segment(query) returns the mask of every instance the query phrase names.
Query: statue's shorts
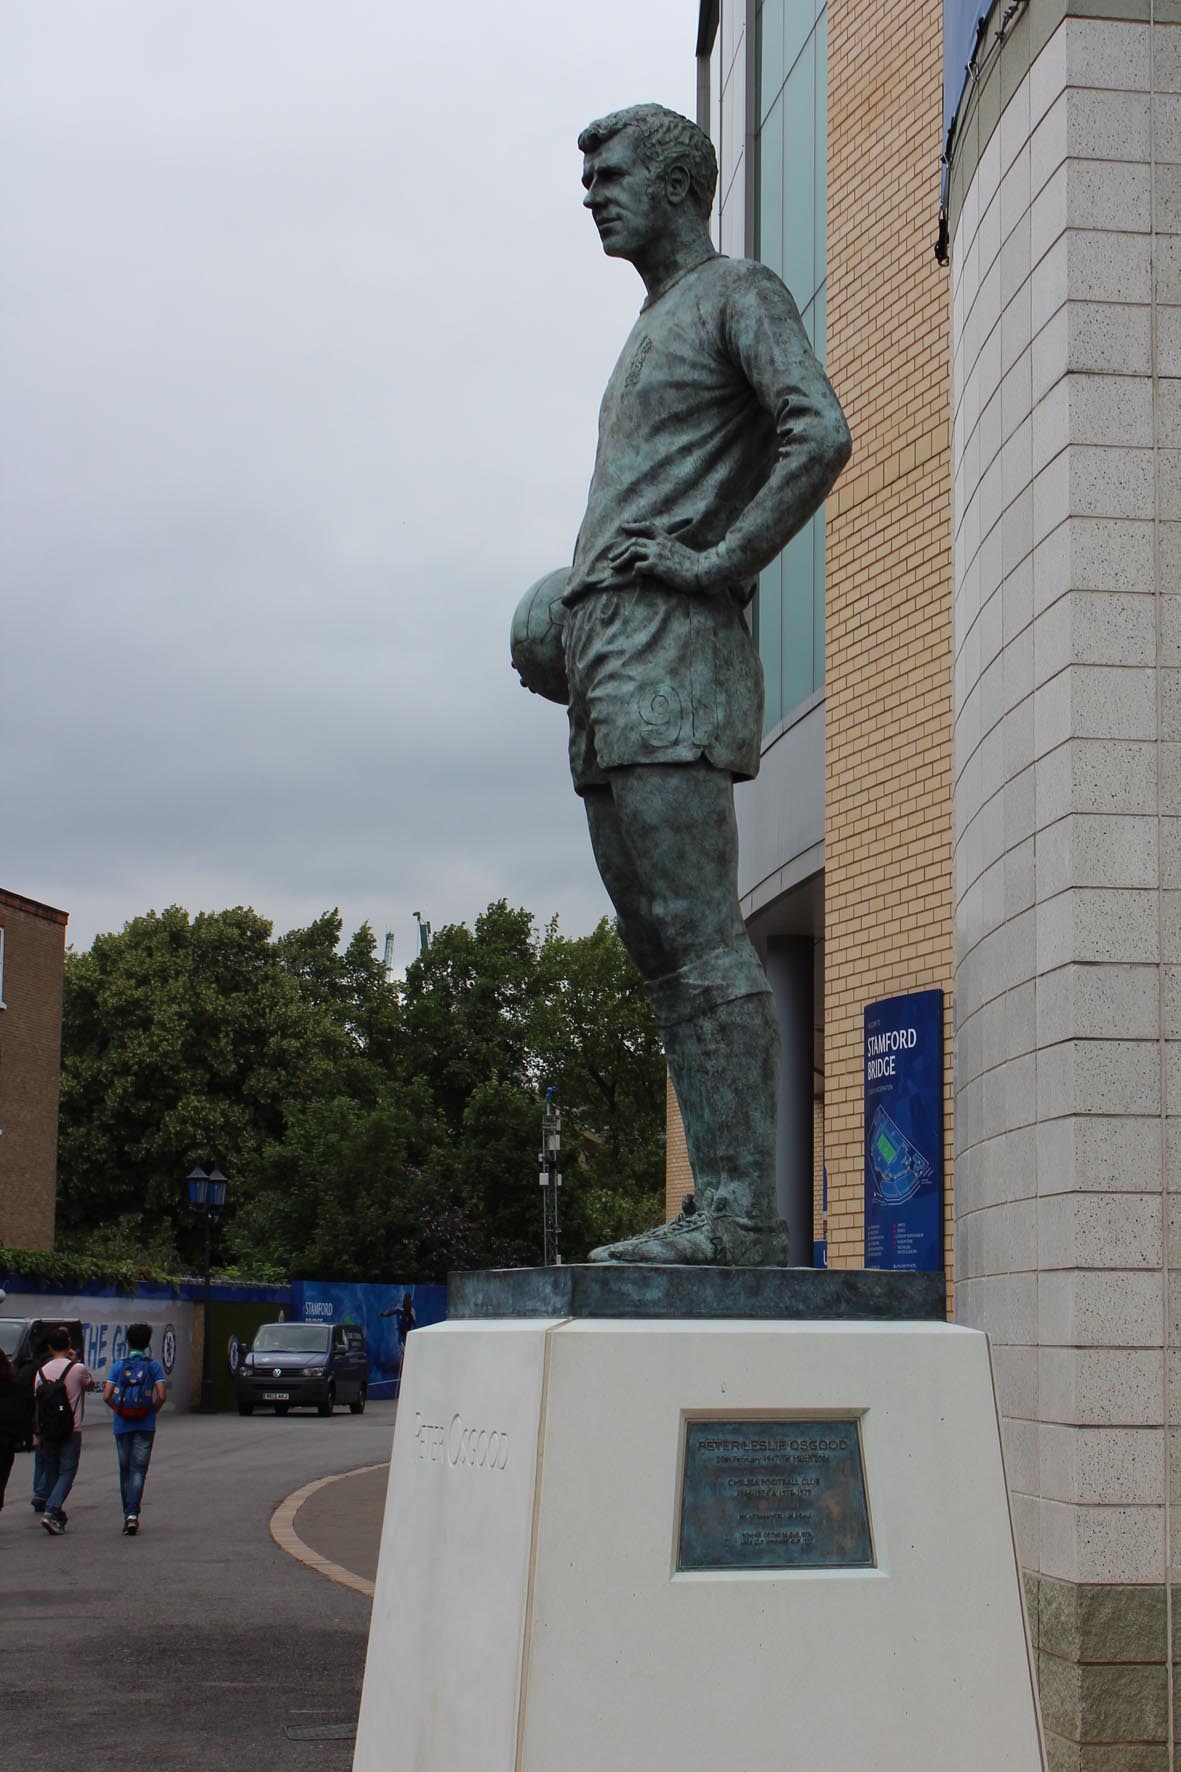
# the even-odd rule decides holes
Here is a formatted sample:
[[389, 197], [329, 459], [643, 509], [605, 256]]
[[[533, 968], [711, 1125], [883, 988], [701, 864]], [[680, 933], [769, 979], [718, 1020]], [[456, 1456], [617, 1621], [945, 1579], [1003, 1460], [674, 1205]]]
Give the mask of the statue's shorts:
[[693, 595], [648, 582], [615, 591], [591, 591], [575, 602], [562, 629], [569, 685], [570, 761], [575, 790], [609, 785], [605, 770], [637, 764], [706, 762], [740, 780], [752, 779], [758, 772], [763, 712], [763, 670], [740, 607], [729, 595]]

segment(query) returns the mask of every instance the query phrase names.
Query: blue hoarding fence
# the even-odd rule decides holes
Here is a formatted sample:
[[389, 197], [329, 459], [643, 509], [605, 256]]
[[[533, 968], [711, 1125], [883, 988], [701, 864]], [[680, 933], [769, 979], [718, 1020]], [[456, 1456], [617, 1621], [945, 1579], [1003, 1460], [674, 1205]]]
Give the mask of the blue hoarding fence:
[[930, 990], [882, 1000], [866, 1006], [864, 1011], [865, 1267], [906, 1271], [940, 1271], [943, 1266], [944, 1105], [943, 1062], [943, 991]]
[[376, 1398], [397, 1396], [407, 1336], [413, 1329], [444, 1321], [446, 1314], [447, 1286], [411, 1282], [357, 1283], [299, 1280], [292, 1282], [292, 1320], [329, 1323], [357, 1322], [365, 1331], [370, 1365], [369, 1395]]

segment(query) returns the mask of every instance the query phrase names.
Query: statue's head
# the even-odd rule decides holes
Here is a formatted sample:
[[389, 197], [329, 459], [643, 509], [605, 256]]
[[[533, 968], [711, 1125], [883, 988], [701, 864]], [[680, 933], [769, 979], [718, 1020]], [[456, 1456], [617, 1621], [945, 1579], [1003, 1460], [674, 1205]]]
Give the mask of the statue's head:
[[707, 228], [717, 182], [717, 157], [708, 135], [689, 119], [658, 104], [649, 103], [614, 112], [595, 120], [582, 131], [577, 142], [584, 155], [585, 206], [591, 210], [606, 254], [630, 258], [653, 239], [674, 227]]

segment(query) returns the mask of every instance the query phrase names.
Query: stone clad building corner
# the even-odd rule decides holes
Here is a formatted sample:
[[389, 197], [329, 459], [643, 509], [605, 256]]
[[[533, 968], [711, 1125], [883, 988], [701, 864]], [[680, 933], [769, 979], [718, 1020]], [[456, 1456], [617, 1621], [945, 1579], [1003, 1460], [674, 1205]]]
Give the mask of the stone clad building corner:
[[1181, 6], [1174, 0], [1023, 0], [989, 10], [947, 4], [949, 111], [941, 109], [945, 17], [936, 0], [867, 10], [851, 1], [705, 0], [698, 19], [699, 110], [720, 151], [720, 247], [769, 261], [793, 290], [850, 421], [855, 455], [820, 519], [760, 582], [754, 625], [770, 695], [759, 780], [739, 790], [743, 908], [775, 992], [784, 1038], [781, 1206], [793, 1222], [794, 1259], [807, 1261], [809, 1234], [837, 1267], [864, 1261], [864, 1125], [860, 1025], [865, 1005], [895, 992], [945, 991], [946, 1263], [955, 1318], [990, 1333], [1051, 1768], [1152, 1772], [1175, 1765], [1175, 1508], [1181, 1497], [1181, 1183], [1181, 139]]
[[1017, 1537], [1028, 1586], [1052, 1765], [1172, 1766], [1176, 1734], [1171, 1695], [1178, 1469], [1177, 1187], [1179, 892], [1179, 553], [1181, 414], [1181, 12], [1134, 1], [1117, 8], [1036, 0], [1008, 16], [995, 9], [954, 127], [948, 195], [954, 407], [957, 1315], [992, 1335]]

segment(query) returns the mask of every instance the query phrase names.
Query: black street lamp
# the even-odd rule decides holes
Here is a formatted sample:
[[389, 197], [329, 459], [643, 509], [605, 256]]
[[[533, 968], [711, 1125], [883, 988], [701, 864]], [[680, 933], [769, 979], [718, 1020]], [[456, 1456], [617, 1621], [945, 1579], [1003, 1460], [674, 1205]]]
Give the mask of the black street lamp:
[[555, 1089], [552, 1085], [546, 1091], [542, 1128], [542, 1147], [539, 1157], [539, 1184], [542, 1189], [543, 1221], [543, 1265], [561, 1265], [559, 1227], [559, 1190], [563, 1184], [559, 1165], [561, 1114], [553, 1105]]
[[216, 1167], [208, 1173], [195, 1164], [186, 1179], [189, 1199], [193, 1207], [203, 1213], [205, 1224], [202, 1375], [199, 1408], [202, 1413], [214, 1412], [210, 1325], [211, 1279], [211, 1244], [212, 1228], [225, 1201], [228, 1180]]

